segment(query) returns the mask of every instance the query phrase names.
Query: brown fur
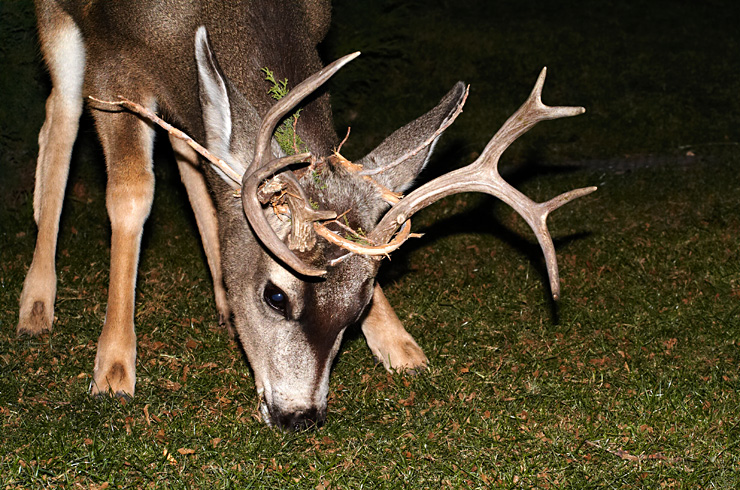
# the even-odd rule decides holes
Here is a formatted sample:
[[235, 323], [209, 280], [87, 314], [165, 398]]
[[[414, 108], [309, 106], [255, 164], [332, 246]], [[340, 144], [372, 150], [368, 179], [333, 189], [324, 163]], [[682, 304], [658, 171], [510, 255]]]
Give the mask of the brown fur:
[[[330, 13], [326, 0], [261, 0], [226, 2], [162, 0], [131, 0], [124, 2], [101, 0], [36, 0], [42, 49], [54, 86], [47, 102], [47, 116], [39, 136], [39, 153], [33, 211], [39, 230], [35, 253], [21, 295], [18, 333], [38, 334], [51, 329], [56, 285], [54, 257], [59, 220], [71, 153], [85, 96], [111, 100], [120, 94], [164, 115], [233, 166], [246, 167], [252, 156], [257, 126], [273, 103], [260, 69], [267, 66], [280, 78], [295, 84], [322, 68], [315, 46], [328, 29]], [[230, 188], [210, 166], [203, 168], [190, 147], [172, 140], [178, 166], [192, 206], [211, 271], [220, 321], [233, 327], [254, 369], [257, 387], [265, 398], [265, 421], [293, 428], [324, 421], [329, 369], [347, 325], [358, 321], [372, 298], [372, 306], [361, 322], [372, 351], [388, 369], [419, 369], [426, 366], [426, 357], [402, 326], [378, 286], [373, 286], [378, 263], [356, 255], [330, 270], [324, 281], [297, 277], [274, 259], [253, 235], [239, 201], [234, 199]], [[134, 326], [134, 292], [143, 225], [151, 208], [154, 190], [152, 165], [153, 129], [148, 123], [131, 114], [93, 105], [92, 113], [104, 151], [108, 175], [106, 203], [112, 229], [110, 281], [108, 304], [95, 362], [91, 392], [133, 395], [135, 388], [136, 338]], [[340, 168], [328, 167], [321, 173], [322, 186], [307, 177], [302, 182], [308, 195], [325, 209], [348, 210], [351, 225], [371, 229], [386, 206], [373, 186]], [[458, 86], [431, 112], [392, 135], [364, 161], [366, 166], [380, 165], [411, 149], [435, 131], [461, 97]], [[309, 99], [301, 115], [297, 131], [313, 153], [326, 156], [336, 143], [327, 95], [319, 93]], [[397, 191], [408, 187], [426, 162], [430, 150], [424, 150], [389, 175], [382, 184]], [[282, 287], [291, 301], [290, 313], [281, 313], [266, 305], [263, 295], [268, 282]], [[324, 262], [340, 252], [325, 243], [314, 253], [314, 260]], [[209, 65], [197, 56], [198, 49], [214, 61]], [[207, 38], [195, 36], [199, 26], [206, 26]], [[273, 223], [280, 234], [288, 233], [284, 223]]]

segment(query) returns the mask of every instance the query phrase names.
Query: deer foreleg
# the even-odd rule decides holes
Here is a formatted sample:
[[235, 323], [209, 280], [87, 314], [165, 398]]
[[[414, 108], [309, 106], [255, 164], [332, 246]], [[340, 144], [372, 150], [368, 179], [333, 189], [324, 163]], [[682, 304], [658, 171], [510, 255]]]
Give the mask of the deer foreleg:
[[76, 137], [83, 104], [81, 95], [85, 62], [83, 45], [79, 32], [70, 19], [60, 14], [56, 23], [52, 25], [45, 25], [40, 31], [43, 52], [50, 70], [53, 88], [46, 104], [46, 117], [38, 138], [39, 147], [34, 194], [34, 217], [38, 227], [38, 234], [32, 263], [25, 279], [20, 301], [20, 310], [17, 334], [37, 335], [52, 328], [54, 305], [56, 290], [55, 255], [60, 217], [73, 145]]
[[198, 155], [188, 144], [174, 137], [170, 137], [182, 180], [187, 191], [190, 203], [194, 213], [211, 274], [213, 283], [216, 305], [219, 316], [219, 323], [226, 326], [231, 337], [235, 336], [229, 319], [230, 315], [222, 275], [216, 210], [208, 190], [203, 173], [198, 168]]
[[91, 390], [92, 394], [107, 393], [130, 396], [134, 394], [135, 383], [136, 337], [134, 327], [134, 300], [137, 270], [143, 226], [151, 208], [154, 189], [154, 179], [151, 162], [154, 130], [132, 114], [95, 112], [98, 130], [105, 153], [108, 170], [106, 202], [112, 230], [110, 280], [107, 311], [103, 329], [99, 338]]
[[388, 371], [401, 371], [414, 372], [423, 370], [427, 367], [428, 359], [413, 338], [404, 328], [385, 296], [380, 286], [376, 284], [370, 307], [362, 322], [361, 327], [369, 347], [376, 358], [380, 360]]

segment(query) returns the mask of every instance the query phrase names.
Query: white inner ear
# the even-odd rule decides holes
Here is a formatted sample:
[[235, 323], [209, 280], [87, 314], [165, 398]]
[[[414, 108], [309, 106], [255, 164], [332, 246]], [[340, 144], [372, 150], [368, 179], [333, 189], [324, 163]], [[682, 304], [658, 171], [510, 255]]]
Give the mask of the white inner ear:
[[[437, 144], [441, 137], [441, 134], [435, 138], [429, 146], [428, 152], [426, 157], [421, 167], [419, 174], [423, 171], [429, 162], [435, 150]], [[409, 184], [405, 186], [400, 192], [404, 192], [414, 183], [413, 179]], [[439, 127], [443, 126], [441, 124]]]
[[[195, 54], [199, 77], [199, 82], [204, 123], [208, 148], [220, 158], [228, 162], [231, 167], [240, 174], [244, 174], [244, 168], [229, 159], [232, 128], [231, 109], [226, 84], [216, 66], [213, 53], [208, 43], [206, 27], [202, 26], [196, 30], [195, 41]], [[232, 181], [220, 170], [214, 166], [214, 168], [221, 177], [228, 182]]]

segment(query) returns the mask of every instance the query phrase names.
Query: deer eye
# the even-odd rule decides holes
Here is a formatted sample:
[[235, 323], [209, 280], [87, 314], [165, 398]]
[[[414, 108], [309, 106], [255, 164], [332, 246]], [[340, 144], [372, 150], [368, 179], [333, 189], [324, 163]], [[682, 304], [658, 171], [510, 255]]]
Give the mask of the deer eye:
[[284, 315], [287, 315], [289, 303], [286, 294], [279, 288], [272, 283], [268, 283], [265, 288], [264, 293], [264, 300], [270, 307]]

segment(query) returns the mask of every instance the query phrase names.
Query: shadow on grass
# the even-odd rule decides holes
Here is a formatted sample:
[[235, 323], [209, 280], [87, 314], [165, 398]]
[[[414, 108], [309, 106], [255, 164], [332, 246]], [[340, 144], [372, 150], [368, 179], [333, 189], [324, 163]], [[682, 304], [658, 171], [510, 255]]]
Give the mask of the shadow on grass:
[[[525, 235], [513, 229], [501, 220], [502, 208], [510, 208], [500, 200], [490, 195], [480, 194], [467, 198], [464, 210], [441, 217], [438, 207], [445, 204], [435, 204], [425, 213], [434, 215], [432, 223], [415, 231], [424, 233], [422, 237], [408, 242], [393, 254], [392, 261], [381, 268], [378, 279], [381, 284], [392, 284], [398, 282], [400, 278], [416, 272], [410, 265], [410, 257], [421, 250], [431, 248], [435, 243], [450, 237], [463, 234], [489, 236], [525, 257], [536, 271], [545, 298], [549, 306], [551, 320], [556, 326], [559, 322], [557, 301], [553, 299], [550, 293], [549, 278], [541, 247], [531, 231]], [[501, 173], [505, 180], [513, 186], [519, 188], [528, 181], [536, 178], [568, 175], [583, 169], [577, 165], [569, 165], [549, 166], [541, 164], [539, 158], [534, 154], [524, 164], [503, 168]], [[565, 235], [552, 237], [556, 251], [573, 243], [587, 239], [593, 235], [591, 231], [583, 231]], [[460, 143], [451, 145], [434, 160], [440, 161], [460, 161], [463, 147]], [[425, 172], [425, 181], [429, 181], [449, 171], [442, 166], [432, 164], [430, 169]]]

